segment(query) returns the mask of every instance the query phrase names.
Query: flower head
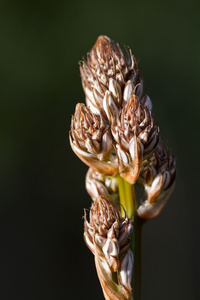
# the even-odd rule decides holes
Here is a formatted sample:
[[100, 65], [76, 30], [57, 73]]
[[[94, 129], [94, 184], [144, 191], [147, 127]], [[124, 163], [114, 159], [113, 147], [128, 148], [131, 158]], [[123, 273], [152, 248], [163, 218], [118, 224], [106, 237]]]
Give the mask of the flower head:
[[106, 125], [101, 115], [96, 115], [90, 111], [90, 109], [80, 102], [79, 104], [77, 104], [74, 116], [72, 117], [71, 128], [70, 140], [71, 146], [73, 150], [81, 160], [89, 166], [101, 173], [106, 174], [113, 175], [118, 172], [118, 167], [116, 159], [112, 154], [113, 150], [113, 146], [112, 139], [109, 129], [108, 125]]
[[160, 142], [154, 153], [145, 161], [143, 163], [141, 170], [140, 176], [138, 179], [138, 183], [144, 187], [145, 194], [141, 204], [138, 209], [138, 213], [141, 218], [147, 219], [155, 217], [159, 214], [165, 205], [172, 193], [174, 188], [176, 175], [176, 170], [175, 161], [167, 148]]
[[86, 103], [88, 107], [90, 107], [93, 112], [97, 114], [101, 114], [109, 120], [113, 117], [113, 108], [115, 116], [118, 109], [121, 107], [122, 103], [128, 101], [137, 84], [136, 95], [140, 98], [141, 102], [151, 108], [152, 108], [151, 100], [144, 92], [143, 80], [141, 78], [137, 63], [130, 50], [122, 51], [118, 44], [106, 36], [99, 36], [95, 44], [88, 55], [87, 62], [84, 61], [80, 63], [80, 69], [83, 87], [86, 97]]
[[126, 217], [122, 218], [116, 206], [107, 198], [102, 196], [97, 198], [93, 203], [90, 210], [90, 222], [87, 221], [85, 212], [85, 220], [84, 225], [85, 229], [84, 236], [86, 244], [95, 256], [95, 262], [98, 276], [106, 299], [120, 299], [118, 300], [132, 299], [132, 292], [130, 284], [132, 276], [133, 260], [133, 255], [130, 249], [130, 239], [133, 228], [131, 220]]
[[88, 66], [93, 70], [97, 71], [96, 73], [100, 80], [104, 85], [108, 84], [108, 81], [105, 81], [109, 78], [113, 78], [122, 86], [126, 81], [130, 79], [134, 82], [134, 78], [138, 75], [138, 69], [136, 61], [130, 51], [125, 54], [123, 52], [117, 43], [116, 43], [107, 36], [99, 36], [88, 57]]
[[116, 143], [117, 154], [119, 162], [119, 167], [120, 175], [126, 179], [129, 183], [135, 183], [139, 175], [140, 171], [140, 166], [143, 159], [147, 156], [154, 151], [159, 141], [159, 128], [154, 122], [151, 111], [148, 108], [148, 107], [142, 104], [137, 96], [133, 95], [129, 100], [123, 107], [117, 119], [113, 122], [112, 127], [112, 134]]

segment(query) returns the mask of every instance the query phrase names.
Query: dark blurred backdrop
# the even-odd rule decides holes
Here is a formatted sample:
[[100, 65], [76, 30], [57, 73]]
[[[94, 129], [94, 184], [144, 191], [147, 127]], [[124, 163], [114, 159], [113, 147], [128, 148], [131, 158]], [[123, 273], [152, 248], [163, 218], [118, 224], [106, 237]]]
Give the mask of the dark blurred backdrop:
[[200, 2], [195, 0], [151, 1], [121, 1], [117, 0], [97, 1], [67, 1], [63, 0], [51, 1], [0, 1], [0, 157], [0, 300], [27, 300], [103, 299], [101, 289], [97, 278], [92, 255], [85, 245], [82, 237], [83, 231], [83, 208], [89, 208], [91, 201], [85, 190], [84, 179], [87, 168], [75, 155], [70, 148], [68, 138], [71, 117], [77, 102], [85, 102], [79, 73], [78, 62], [89, 51], [100, 34], [105, 34], [121, 44], [129, 45], [140, 64], [145, 82], [145, 89], [152, 99], [154, 107], [154, 115], [161, 128], [162, 137], [170, 144], [177, 159], [177, 184], [173, 195], [161, 215], [145, 225], [143, 236], [143, 300], [187, 300], [200, 299], [199, 290], [200, 245], [199, 240], [200, 219], [199, 178], [199, 154], [200, 140], [199, 136], [200, 100], [199, 92], [200, 72]]

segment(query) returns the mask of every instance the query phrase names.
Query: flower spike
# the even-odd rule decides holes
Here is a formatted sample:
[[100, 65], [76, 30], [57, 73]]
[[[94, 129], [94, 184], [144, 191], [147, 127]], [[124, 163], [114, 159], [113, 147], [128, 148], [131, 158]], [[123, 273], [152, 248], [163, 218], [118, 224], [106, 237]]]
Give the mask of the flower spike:
[[[76, 155], [89, 167], [85, 182], [86, 189], [93, 201], [90, 209], [89, 221], [85, 210], [84, 217], [84, 235], [85, 243], [94, 255], [96, 269], [103, 293], [106, 300], [140, 300], [140, 253], [141, 229], [143, 220], [154, 218], [160, 213], [167, 202], [175, 186], [176, 172], [175, 160], [170, 152], [161, 141], [160, 130], [153, 117], [151, 99], [145, 92], [143, 79], [136, 60], [129, 48], [122, 50], [119, 45], [105, 35], [100, 35], [84, 61], [80, 62], [80, 71], [86, 104], [78, 103], [71, 121], [71, 130], [69, 136], [71, 146]], [[142, 186], [142, 197], [135, 187]]]
[[90, 210], [90, 222], [87, 221], [85, 212], [84, 220], [85, 219], [84, 225], [85, 229], [84, 235], [85, 241], [88, 247], [93, 253], [95, 257], [95, 263], [99, 279], [104, 293], [105, 299], [112, 300], [112, 299], [127, 300], [132, 300], [132, 290], [130, 284], [132, 278], [133, 258], [133, 254], [130, 248], [130, 238], [133, 228], [132, 221], [126, 217], [122, 218], [116, 206], [107, 198], [102, 196], [97, 198], [93, 203]]

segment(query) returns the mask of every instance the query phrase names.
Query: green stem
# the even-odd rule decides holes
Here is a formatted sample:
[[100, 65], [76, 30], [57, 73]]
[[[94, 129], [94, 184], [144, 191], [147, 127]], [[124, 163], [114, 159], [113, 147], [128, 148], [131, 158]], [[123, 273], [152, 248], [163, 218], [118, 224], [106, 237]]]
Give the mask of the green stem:
[[121, 214], [124, 218], [124, 208], [126, 211], [126, 196], [125, 194], [124, 179], [120, 176], [117, 177], [118, 183], [119, 195], [121, 207], [120, 206], [121, 212]]
[[129, 218], [132, 219], [134, 215], [135, 207], [136, 203], [135, 202], [135, 195], [136, 197], [134, 190], [134, 186], [126, 181], [125, 179], [124, 182], [125, 193], [126, 201], [126, 205], [127, 213]]
[[133, 239], [133, 244], [132, 248], [134, 256], [133, 279], [132, 278], [133, 299], [136, 300], [140, 300], [141, 298], [141, 253], [142, 231], [142, 226], [143, 222], [141, 218], [138, 217], [137, 210], [137, 201], [134, 184], [133, 185], [129, 183], [124, 179], [118, 175], [117, 180], [118, 178], [118, 183], [120, 202], [122, 206], [121, 209], [122, 216], [124, 216], [124, 209], [125, 209], [129, 218], [132, 219], [134, 216], [134, 225], [133, 234], [132, 241]]
[[134, 196], [133, 185], [128, 182], [120, 176], [117, 177], [118, 181], [118, 185], [119, 193], [121, 208], [121, 213], [123, 217], [124, 215], [124, 209], [125, 209], [129, 218], [132, 219], [134, 215], [134, 204], [135, 206], [134, 199], [135, 198]]

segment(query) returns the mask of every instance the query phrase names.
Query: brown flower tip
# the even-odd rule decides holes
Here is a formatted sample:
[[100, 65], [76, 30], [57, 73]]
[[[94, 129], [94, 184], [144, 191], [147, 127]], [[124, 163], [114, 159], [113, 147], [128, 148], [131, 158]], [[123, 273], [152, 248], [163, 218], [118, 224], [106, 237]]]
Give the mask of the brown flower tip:
[[95, 202], [93, 204], [90, 211], [90, 218], [92, 223], [96, 230], [97, 231], [101, 234], [106, 234], [109, 229], [110, 229], [114, 222], [116, 223], [115, 226], [119, 227], [120, 219], [120, 214], [118, 210], [114, 204], [108, 199], [105, 197], [103, 197], [102, 196], [97, 198]]
[[143, 81], [140, 75], [137, 63], [130, 50], [123, 52], [119, 45], [108, 37], [101, 35], [98, 39], [88, 55], [87, 60], [80, 63], [80, 69], [83, 87], [86, 97], [86, 103], [88, 107], [90, 107], [93, 112], [97, 114], [101, 114], [111, 122], [117, 115], [118, 111], [123, 103], [128, 101], [134, 91], [144, 105], [145, 105], [152, 109], [151, 99], [144, 93]]
[[104, 35], [99, 36], [90, 53], [88, 57], [88, 65], [91, 69], [95, 70], [100, 71], [105, 74], [107, 78], [111, 77], [117, 80], [120, 85], [124, 84], [127, 80], [137, 75], [138, 71], [137, 63], [135, 59], [130, 52], [127, 51], [126, 56], [123, 52], [117, 43], [116, 43], [108, 37]]
[[154, 151], [159, 141], [159, 127], [155, 123], [152, 114], [151, 110], [148, 109], [148, 107], [143, 105], [140, 101], [138, 97], [134, 95], [132, 95], [129, 100], [126, 104], [122, 109], [121, 113], [118, 117], [116, 127], [114, 125], [112, 128], [116, 138], [116, 130], [118, 131], [117, 136], [117, 142], [119, 137], [123, 145], [123, 146], [127, 148], [127, 143], [125, 142], [130, 140], [135, 135], [141, 142], [143, 146], [143, 157], [148, 155]]
[[105, 124], [101, 115], [97, 115], [92, 113], [88, 107], [81, 103], [77, 104], [74, 116], [72, 117], [71, 126], [70, 140], [71, 146], [73, 150], [81, 160], [89, 166], [101, 173], [105, 174], [114, 175], [118, 173], [118, 166], [116, 160], [112, 155], [113, 150], [112, 139], [109, 129], [108, 125]]
[[130, 183], [135, 183], [138, 178], [140, 171], [140, 166], [143, 159], [148, 156], [154, 151], [159, 141], [160, 136], [159, 133], [159, 128], [154, 122], [151, 111], [148, 108], [148, 107], [142, 104], [137, 96], [132, 95], [127, 103], [123, 106], [121, 111], [118, 117], [112, 125], [112, 134], [116, 143], [117, 154], [119, 163], [119, 167], [120, 175], [126, 179]]

